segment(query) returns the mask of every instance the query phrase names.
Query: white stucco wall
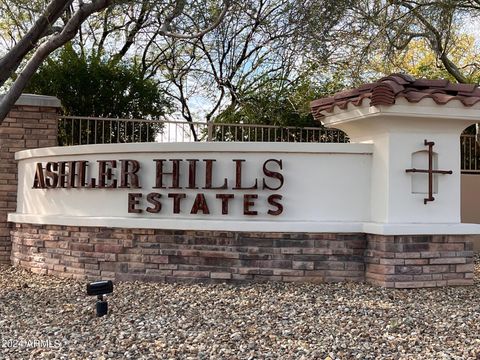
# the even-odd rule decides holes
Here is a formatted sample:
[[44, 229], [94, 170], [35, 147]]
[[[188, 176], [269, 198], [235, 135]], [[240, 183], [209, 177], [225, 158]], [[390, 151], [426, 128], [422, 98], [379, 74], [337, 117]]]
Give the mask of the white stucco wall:
[[[373, 145], [364, 144], [220, 143], [172, 144], [123, 144], [62, 147], [31, 150], [17, 153], [19, 164], [19, 184], [17, 212], [10, 215], [10, 221], [74, 225], [99, 225], [121, 227], [223, 229], [227, 230], [306, 231], [359, 231], [363, 222], [370, 221], [370, 176]], [[122, 159], [138, 160], [141, 166], [139, 174], [142, 189], [97, 189], [75, 188], [33, 189], [36, 162], [44, 165], [48, 162], [89, 160], [89, 175], [94, 177], [98, 171], [97, 160], [117, 160]], [[181, 189], [155, 189], [155, 164], [153, 159], [199, 159], [197, 173], [198, 185], [202, 187], [205, 171], [202, 159], [216, 159], [214, 166], [214, 185], [218, 185], [225, 177], [229, 180], [229, 190], [185, 189], [188, 178], [188, 163], [181, 164]], [[281, 172], [284, 177], [284, 186], [278, 190], [232, 190], [235, 180], [235, 164], [232, 159], [245, 159], [242, 176], [245, 185], [251, 185], [256, 177], [260, 185], [264, 176], [262, 168], [264, 162], [269, 159], [282, 160], [282, 171], [271, 162], [268, 168]], [[128, 193], [140, 193], [145, 194], [138, 208], [146, 209], [147, 204], [144, 199], [149, 192], [162, 193], [162, 211], [154, 215], [144, 211], [140, 214], [128, 213]], [[190, 214], [191, 206], [197, 193], [204, 193], [210, 210], [210, 214]], [[270, 207], [266, 199], [272, 194], [282, 195], [283, 213], [277, 216], [266, 214]], [[243, 214], [243, 194], [258, 194], [253, 210], [259, 211], [257, 216]], [[186, 193], [180, 214], [173, 214], [172, 202], [167, 193]], [[221, 215], [221, 201], [214, 196], [221, 193], [233, 193], [236, 197], [229, 202], [229, 215]], [[267, 179], [272, 186], [279, 183], [274, 179]], [[113, 170], [118, 178], [119, 170]], [[171, 167], [167, 163], [166, 170]]]
[[[361, 232], [390, 235], [413, 234], [480, 234], [480, 224], [461, 224], [460, 167], [459, 137], [462, 130], [480, 118], [480, 104], [468, 108], [456, 100], [440, 106], [428, 98], [414, 105], [399, 98], [396, 105], [371, 107], [366, 100], [361, 107], [348, 106], [346, 110], [337, 109], [325, 117], [325, 125], [345, 131], [353, 142], [349, 144], [243, 143], [186, 143], [94, 145], [39, 149], [19, 152], [16, 157], [19, 161], [19, 184], [17, 213], [8, 215], [10, 221], [27, 223], [146, 228], [251, 231]], [[32, 189], [36, 163], [89, 160], [90, 177], [97, 173], [97, 160], [118, 160], [123, 159], [137, 160], [140, 164], [141, 189]], [[198, 179], [205, 175], [203, 159], [215, 159], [214, 185], [227, 178], [230, 185], [228, 190], [154, 189], [155, 173], [154, 159], [198, 159]], [[260, 185], [264, 176], [262, 166], [267, 159], [282, 160], [284, 185], [280, 190], [233, 190], [235, 174], [234, 159], [244, 159], [243, 177], [248, 185], [256, 178]], [[426, 203], [422, 200], [427, 197], [426, 174], [408, 173], [404, 170], [414, 167], [428, 168], [428, 157], [412, 159], [412, 154], [427, 150], [424, 140], [435, 143], [433, 150], [436, 155], [435, 169], [451, 170], [452, 174], [434, 175], [437, 190], [433, 195], [435, 199]], [[143, 198], [138, 207], [144, 210], [147, 206], [144, 199], [149, 192], [162, 193], [162, 211], [153, 215], [144, 211], [140, 214], [128, 212], [128, 193], [143, 193]], [[204, 193], [211, 214], [191, 214], [190, 210], [197, 193]], [[283, 212], [277, 216], [269, 215], [267, 197], [273, 194], [282, 195]], [[186, 197], [182, 202], [182, 212], [174, 215], [168, 193], [184, 193]], [[259, 195], [253, 207], [259, 215], [244, 215], [244, 194]], [[216, 194], [233, 193], [235, 198], [230, 201], [230, 213], [226, 215], [221, 214], [221, 203]], [[183, 180], [182, 188], [186, 186], [188, 164], [183, 163], [181, 171]]]

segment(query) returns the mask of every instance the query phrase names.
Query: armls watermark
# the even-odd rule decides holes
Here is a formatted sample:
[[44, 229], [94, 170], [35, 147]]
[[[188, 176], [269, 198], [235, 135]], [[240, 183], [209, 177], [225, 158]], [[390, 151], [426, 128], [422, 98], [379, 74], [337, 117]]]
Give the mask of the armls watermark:
[[58, 348], [62, 345], [61, 341], [57, 339], [58, 340], [47, 338], [31, 338], [27, 339], [13, 338], [8, 338], [0, 337], [0, 348], [21, 349], [47, 348]]

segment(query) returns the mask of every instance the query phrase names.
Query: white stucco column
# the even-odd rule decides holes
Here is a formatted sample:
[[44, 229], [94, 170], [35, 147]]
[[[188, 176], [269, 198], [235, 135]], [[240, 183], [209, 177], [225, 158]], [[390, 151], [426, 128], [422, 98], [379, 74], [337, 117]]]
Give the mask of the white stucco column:
[[[369, 100], [365, 100], [361, 106], [349, 105], [347, 109], [336, 109], [331, 113], [326, 113], [323, 122], [328, 127], [341, 129], [348, 134], [352, 143], [373, 143], [374, 149], [371, 173], [371, 226], [384, 227], [388, 233], [399, 227], [420, 225], [426, 229], [438, 225], [451, 225], [460, 224], [460, 134], [467, 127], [480, 119], [480, 106], [466, 107], [459, 101], [452, 101], [443, 105], [438, 105], [431, 99], [425, 99], [417, 103], [411, 103], [403, 99], [398, 99], [394, 105], [370, 106]], [[428, 173], [407, 173], [406, 170], [414, 168], [424, 170], [429, 168], [428, 146], [424, 144], [425, 140], [433, 143], [433, 170], [451, 170], [452, 174], [433, 174], [434, 200], [425, 203], [423, 199], [428, 198]], [[465, 233], [469, 232], [465, 226]]]

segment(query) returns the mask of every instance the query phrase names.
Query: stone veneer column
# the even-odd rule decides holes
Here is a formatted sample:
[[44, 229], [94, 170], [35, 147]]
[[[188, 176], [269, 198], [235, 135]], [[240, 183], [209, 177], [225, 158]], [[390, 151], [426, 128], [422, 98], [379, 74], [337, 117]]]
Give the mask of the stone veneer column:
[[408, 235], [394, 236], [374, 235], [368, 234], [365, 255], [366, 268], [365, 277], [367, 282], [385, 287], [406, 288], [433, 287], [452, 285], [473, 285], [473, 236], [463, 235]]
[[55, 97], [25, 94], [20, 97], [0, 127], [0, 252], [0, 263], [10, 263], [11, 243], [10, 234], [11, 224], [7, 222], [7, 213], [16, 211], [17, 185], [18, 181], [17, 174], [17, 164], [14, 157], [15, 152], [23, 150], [57, 145], [57, 138], [58, 116], [61, 105], [59, 100]]

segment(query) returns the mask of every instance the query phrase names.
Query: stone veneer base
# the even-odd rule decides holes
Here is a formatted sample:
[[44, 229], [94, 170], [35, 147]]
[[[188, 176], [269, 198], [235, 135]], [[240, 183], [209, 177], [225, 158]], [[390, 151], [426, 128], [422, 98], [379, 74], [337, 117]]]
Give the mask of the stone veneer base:
[[301, 233], [206, 231], [189, 231], [150, 229], [131, 229], [21, 224], [15, 224], [11, 233], [12, 245], [11, 259], [14, 266], [19, 266], [36, 273], [90, 280], [109, 279], [118, 281], [205, 282], [291, 281], [316, 283], [350, 281], [371, 283], [386, 287], [407, 288], [473, 284], [473, 264], [472, 237], [459, 235], [438, 235], [388, 236], [357, 233]]

